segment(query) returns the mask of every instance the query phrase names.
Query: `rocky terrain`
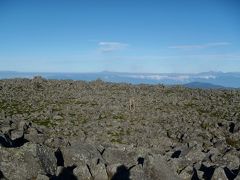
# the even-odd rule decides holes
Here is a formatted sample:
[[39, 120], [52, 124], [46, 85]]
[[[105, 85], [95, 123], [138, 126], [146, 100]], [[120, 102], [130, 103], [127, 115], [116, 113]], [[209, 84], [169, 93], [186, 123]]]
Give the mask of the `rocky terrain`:
[[190, 89], [179, 86], [169, 87], [161, 85], [138, 85], [105, 83], [100, 80], [90, 82], [66, 80], [62, 81], [44, 79], [39, 76], [32, 79], [22, 79], [0, 80], [0, 179], [39, 180], [54, 179], [125, 180], [143, 180], [160, 179], [164, 180], [185, 179], [225, 180], [240, 179], [240, 90], [232, 89], [212, 90]]

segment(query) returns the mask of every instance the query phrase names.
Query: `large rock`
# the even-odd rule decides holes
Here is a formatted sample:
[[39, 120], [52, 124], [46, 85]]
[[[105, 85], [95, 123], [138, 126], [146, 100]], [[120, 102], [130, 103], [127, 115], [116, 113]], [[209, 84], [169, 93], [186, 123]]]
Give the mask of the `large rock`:
[[26, 144], [19, 148], [6, 148], [0, 147], [0, 168], [6, 178], [10, 180], [15, 180], [32, 179], [36, 178], [38, 174], [42, 171], [42, 169], [39, 163], [38, 159], [36, 155], [36, 144], [27, 143]]
[[21, 138], [24, 134], [23, 130], [13, 130], [15, 131], [11, 131], [11, 139], [14, 140]]
[[55, 175], [56, 173], [57, 165], [57, 161], [54, 155], [54, 151], [51, 149], [45, 146], [39, 145], [37, 145], [36, 152], [36, 154], [39, 160], [41, 167], [44, 171], [43, 173], [50, 175]]
[[227, 164], [227, 167], [231, 169], [238, 169], [240, 164], [239, 156], [238, 158], [234, 153], [228, 152], [230, 153], [225, 154], [223, 158], [223, 162], [224, 160]]
[[217, 168], [216, 168], [212, 177], [212, 180], [228, 180], [228, 179], [225, 173], [223, 168], [219, 167]]

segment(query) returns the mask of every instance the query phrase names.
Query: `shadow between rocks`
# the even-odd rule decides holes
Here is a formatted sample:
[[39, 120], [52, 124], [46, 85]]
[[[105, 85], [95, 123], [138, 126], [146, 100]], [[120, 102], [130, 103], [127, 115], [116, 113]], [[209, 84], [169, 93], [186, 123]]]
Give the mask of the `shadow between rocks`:
[[17, 147], [21, 147], [22, 146], [26, 143], [29, 142], [28, 140], [24, 138], [24, 134], [23, 136], [17, 139], [12, 141], [13, 143], [13, 147], [12, 145], [13, 148]]
[[224, 171], [226, 175], [229, 180], [234, 180], [237, 176], [240, 170], [239, 169], [231, 170], [229, 168], [225, 167], [224, 170]]
[[138, 161], [138, 165], [142, 165], [143, 168], [144, 162], [144, 158], [142, 157], [140, 157], [136, 160]]
[[53, 175], [47, 174], [47, 176], [48, 176], [50, 180], [78, 180], [78, 178], [74, 175], [73, 171], [77, 166], [75, 165], [64, 167], [64, 160], [63, 155], [59, 147], [55, 152], [56, 153], [54, 153], [57, 160], [57, 167], [62, 169], [61, 170], [60, 173], [56, 176], [57, 175]]
[[171, 158], [179, 158], [179, 157], [181, 154], [181, 150], [178, 150], [174, 152], [171, 156]]
[[24, 138], [24, 133], [23, 136], [14, 140], [11, 139], [8, 134], [2, 134], [4, 135], [0, 135], [0, 145], [7, 148], [14, 148], [23, 146], [25, 143], [30, 142]]
[[229, 124], [229, 131], [230, 133], [234, 133], [235, 124], [232, 122]]
[[0, 180], [5, 178], [3, 173], [0, 169]]
[[198, 177], [197, 171], [193, 166], [193, 174], [191, 180], [200, 180]]
[[206, 180], [211, 180], [212, 177], [216, 167], [214, 166], [212, 166], [208, 167], [202, 164], [199, 170], [203, 172], [204, 174], [203, 175], [203, 179]]
[[134, 165], [129, 168], [124, 165], [120, 165], [122, 166], [118, 166], [117, 169], [116, 173], [115, 173], [111, 179], [112, 180], [130, 180], [130, 170], [134, 167], [136, 166]]
[[64, 166], [64, 160], [63, 155], [59, 147], [56, 152], [55, 150], [55, 153], [54, 153], [57, 160], [57, 166]]
[[63, 167], [63, 168], [59, 174], [58, 176], [52, 175], [54, 176], [49, 176], [48, 174], [48, 176], [50, 180], [78, 180], [78, 178], [74, 175], [73, 170], [78, 166], [74, 165], [73, 166]]

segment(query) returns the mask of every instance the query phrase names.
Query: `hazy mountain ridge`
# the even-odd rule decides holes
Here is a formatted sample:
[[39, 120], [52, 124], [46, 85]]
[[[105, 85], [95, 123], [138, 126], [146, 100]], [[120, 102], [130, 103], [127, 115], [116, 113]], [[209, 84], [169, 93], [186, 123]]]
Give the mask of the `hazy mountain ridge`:
[[234, 88], [240, 88], [240, 72], [226, 72], [228, 73], [209, 71], [211, 72], [193, 73], [138, 73], [116, 72], [110, 72], [106, 71], [95, 73], [57, 73], [29, 72], [4, 71], [0, 71], [0, 79], [18, 78], [32, 78], [35, 76], [41, 76], [48, 79], [62, 79], [83, 80], [90, 81], [98, 79], [101, 79], [108, 82], [115, 82], [119, 83], [120, 82], [136, 84], [159, 84], [159, 83], [167, 85], [173, 85], [178, 84], [182, 85], [194, 82], [203, 83], [208, 83], [219, 86]]
[[216, 85], [209, 83], [194, 82], [190, 82], [192, 83], [188, 83], [184, 85], [185, 87], [190, 88], [195, 88], [210, 89], [223, 89], [227, 88], [227, 87]]

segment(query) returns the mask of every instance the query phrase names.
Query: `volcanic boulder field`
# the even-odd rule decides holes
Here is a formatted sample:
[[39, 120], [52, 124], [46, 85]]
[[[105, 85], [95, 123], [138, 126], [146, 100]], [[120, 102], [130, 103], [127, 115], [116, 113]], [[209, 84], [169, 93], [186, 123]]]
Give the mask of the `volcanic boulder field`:
[[60, 180], [70, 179], [77, 180], [155, 180], [194, 179], [216, 180], [220, 178], [226, 180], [240, 179], [240, 90], [234, 89], [191, 89], [180, 86], [148, 85], [141, 84], [139, 85], [108, 83], [98, 80], [90, 82], [66, 80], [49, 80], [39, 77], [31, 79], [18, 79], [0, 80], [0, 179], [17, 180], [43, 180], [47, 179]]

